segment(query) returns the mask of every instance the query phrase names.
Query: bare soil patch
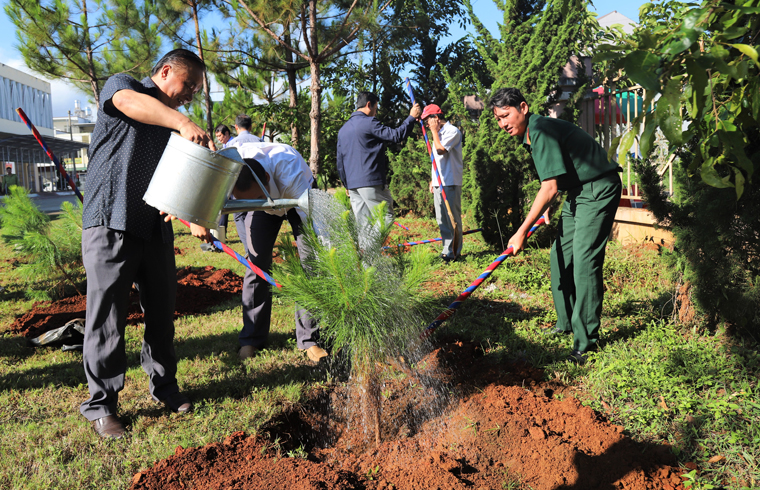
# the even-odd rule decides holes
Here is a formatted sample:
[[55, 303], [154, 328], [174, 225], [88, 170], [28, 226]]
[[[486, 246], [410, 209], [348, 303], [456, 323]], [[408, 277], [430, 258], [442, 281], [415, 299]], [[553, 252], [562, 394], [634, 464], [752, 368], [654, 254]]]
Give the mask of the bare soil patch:
[[[218, 269], [209, 266], [202, 268], [185, 267], [177, 271], [178, 286], [175, 309], [175, 319], [181, 316], [201, 313], [222, 302], [239, 295], [242, 291], [242, 279], [228, 269]], [[52, 302], [39, 302], [23, 315], [17, 318], [9, 327], [8, 332], [30, 338], [34, 338], [52, 329], [61, 327], [70, 320], [85, 317], [86, 303], [86, 295], [66, 298]], [[127, 320], [129, 324], [137, 324], [143, 322], [143, 315], [139, 305], [139, 296], [134, 289], [130, 296], [130, 306]]]
[[545, 381], [544, 372], [523, 363], [496, 362], [477, 345], [451, 338], [440, 340], [431, 353], [410, 367], [402, 360], [391, 367], [383, 385], [382, 445], [375, 447], [371, 430], [366, 430], [360, 413], [346, 409], [357, 404], [350, 384], [338, 383], [311, 392], [306, 403], [282, 413], [265, 426], [257, 437], [235, 432], [223, 441], [198, 448], [177, 448], [175, 454], [134, 475], [131, 489], [373, 489], [503, 489], [516, 482], [536, 490], [587, 490], [591, 489], [662, 490], [683, 489], [679, 469], [669, 446], [637, 443], [620, 428], [572, 397], [572, 389], [553, 381]]

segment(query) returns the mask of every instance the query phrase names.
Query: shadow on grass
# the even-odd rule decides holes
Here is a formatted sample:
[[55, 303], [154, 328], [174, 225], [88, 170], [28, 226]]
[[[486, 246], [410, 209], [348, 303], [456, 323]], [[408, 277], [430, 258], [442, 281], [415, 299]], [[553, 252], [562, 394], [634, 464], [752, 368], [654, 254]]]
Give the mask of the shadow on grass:
[[50, 362], [41, 367], [13, 369], [0, 377], [0, 391], [9, 390], [30, 390], [43, 388], [51, 386], [62, 386], [75, 387], [87, 382], [83, 371], [81, 353], [75, 352], [62, 352], [60, 357], [64, 359], [60, 362]]
[[284, 354], [291, 355], [294, 333], [270, 332], [268, 345], [253, 358], [242, 362], [238, 356], [238, 332], [228, 332], [223, 334], [189, 338], [175, 344], [178, 360], [199, 358], [215, 364], [207, 369], [210, 378], [196, 380], [182, 379], [182, 372], [177, 375], [186, 387], [188, 395], [195, 399], [206, 399], [217, 400], [246, 398], [256, 389], [271, 389], [299, 383], [313, 382], [325, 378], [326, 369], [324, 367], [297, 361], [291, 364], [283, 364], [280, 358]]

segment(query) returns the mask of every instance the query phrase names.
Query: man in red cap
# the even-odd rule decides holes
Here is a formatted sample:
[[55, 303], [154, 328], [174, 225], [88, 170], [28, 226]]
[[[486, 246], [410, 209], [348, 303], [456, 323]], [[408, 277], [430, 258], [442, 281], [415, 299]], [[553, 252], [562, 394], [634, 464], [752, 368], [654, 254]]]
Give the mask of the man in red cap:
[[431, 138], [432, 151], [447, 200], [456, 223], [450, 223], [446, 207], [435, 171], [431, 166], [431, 181], [429, 185], [430, 192], [434, 194], [436, 218], [443, 241], [442, 259], [446, 262], [454, 260], [460, 255], [462, 247], [461, 239], [454, 250], [453, 240], [457, 229], [460, 238], [462, 233], [461, 210], [461, 195], [463, 168], [462, 145], [462, 134], [456, 127], [445, 120], [439, 105], [431, 104], [426, 106], [421, 116], [423, 121], [427, 124]]

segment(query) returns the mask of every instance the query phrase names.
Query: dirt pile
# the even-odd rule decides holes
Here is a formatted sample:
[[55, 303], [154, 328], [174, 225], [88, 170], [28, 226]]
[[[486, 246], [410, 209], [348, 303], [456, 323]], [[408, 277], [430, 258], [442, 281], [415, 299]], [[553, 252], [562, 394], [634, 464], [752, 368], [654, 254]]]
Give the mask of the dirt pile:
[[383, 443], [375, 448], [370, 431], [365, 430], [359, 415], [347, 410], [357, 400], [346, 383], [313, 392], [308, 403], [280, 415], [263, 429], [260, 437], [249, 437], [237, 432], [222, 442], [203, 447], [177, 450], [174, 455], [135, 475], [131, 489], [228, 488], [251, 489], [457, 489], [462, 488], [499, 489], [518, 484], [537, 490], [587, 490], [591, 489], [662, 490], [684, 489], [670, 447], [637, 443], [625, 435], [623, 430], [571, 397], [569, 389], [555, 382], [546, 382], [542, 372], [522, 363], [495, 365], [475, 344], [464, 342], [446, 342], [411, 367], [396, 366], [409, 376], [389, 376], [383, 386]]
[[[222, 302], [239, 295], [242, 291], [242, 279], [228, 269], [217, 270], [210, 266], [203, 268], [185, 267], [177, 271], [178, 285], [175, 309], [175, 317], [200, 313]], [[60, 327], [72, 319], [85, 317], [86, 303], [86, 295], [65, 298], [54, 302], [39, 302], [23, 315], [17, 318], [9, 327], [8, 332], [30, 338], [38, 336], [52, 329]], [[128, 324], [136, 324], [143, 321], [143, 315], [139, 305], [139, 296], [133, 289], [129, 299]]]

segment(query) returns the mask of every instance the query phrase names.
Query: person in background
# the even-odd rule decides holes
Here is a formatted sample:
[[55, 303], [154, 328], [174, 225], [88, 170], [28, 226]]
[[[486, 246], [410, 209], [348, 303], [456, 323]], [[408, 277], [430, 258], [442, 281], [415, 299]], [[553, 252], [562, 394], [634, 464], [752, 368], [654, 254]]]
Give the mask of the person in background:
[[234, 126], [237, 133], [237, 136], [228, 141], [225, 147], [237, 146], [244, 143], [256, 142], [260, 142], [262, 139], [250, 133], [252, 126], [252, 121], [250, 117], [246, 115], [237, 115]]
[[494, 92], [489, 104], [500, 128], [521, 140], [531, 153], [541, 184], [540, 188], [522, 225], [508, 242], [516, 254], [524, 249], [528, 231], [546, 210], [559, 191], [567, 192], [561, 213], [557, 235], [551, 250], [551, 281], [554, 304], [558, 319], [555, 327], [547, 329], [545, 333], [551, 335], [574, 333], [574, 341], [569, 361], [580, 364], [586, 362], [587, 352], [595, 350], [598, 339], [604, 290], [603, 281], [603, 266], [606, 246], [621, 197], [622, 185], [619, 173], [622, 169], [607, 157], [607, 152], [587, 133], [573, 124], [562, 120], [532, 114], [524, 97], [517, 88], [504, 88]]
[[[149, 389], [153, 399], [180, 415], [192, 410], [191, 401], [179, 389], [176, 377], [177, 361], [173, 343], [175, 298], [177, 285], [171, 217], [162, 218], [161, 213], [142, 200], [173, 130], [192, 142], [215, 149], [209, 135], [177, 109], [190, 102], [201, 87], [205, 69], [203, 61], [191, 51], [179, 48], [166, 54], [154, 67], [151, 76], [139, 81], [126, 74], [117, 74], [108, 79], [102, 90], [96, 125], [92, 135], [88, 173], [88, 192], [84, 195], [82, 251], [87, 281], [87, 306], [83, 353], [83, 361], [90, 397], [80, 405], [80, 411], [102, 438], [122, 438], [126, 429], [117, 414], [119, 393], [123, 388], [127, 366], [125, 331], [130, 291], [135, 284], [144, 316], [144, 332], [140, 362], [149, 379]], [[191, 234], [206, 241], [212, 240], [208, 229], [191, 223]]]
[[6, 172], [3, 177], [2, 186], [3, 192], [6, 196], [9, 194], [11, 186], [18, 186], [18, 176], [12, 172], [11, 167], [6, 167]]
[[446, 121], [439, 106], [432, 104], [425, 107], [421, 117], [428, 127], [430, 132], [433, 153], [446, 196], [456, 223], [450, 223], [447, 210], [434, 169], [431, 164], [431, 180], [428, 188], [434, 196], [436, 218], [443, 241], [442, 259], [446, 262], [454, 261], [460, 255], [463, 244], [461, 240], [455, 251], [453, 247], [453, 240], [456, 229], [462, 237], [461, 202], [463, 167], [462, 146], [462, 135], [458, 128]]
[[376, 118], [379, 99], [376, 94], [369, 92], [359, 92], [357, 99], [357, 109], [339, 131], [337, 146], [337, 169], [342, 183], [348, 189], [352, 209], [361, 230], [369, 221], [373, 209], [384, 200], [387, 204], [386, 218], [390, 223], [393, 219], [393, 201], [387, 182], [388, 165], [385, 149], [387, 143], [399, 143], [405, 140], [411, 133], [415, 122], [419, 120], [422, 111], [419, 104], [414, 104], [409, 115], [398, 128], [394, 129], [385, 126]]
[[[233, 190], [235, 199], [265, 199], [265, 194], [253, 176], [254, 172], [266, 188], [272, 199], [296, 199], [313, 187], [314, 179], [311, 170], [299, 153], [289, 145], [276, 143], [263, 142], [241, 144], [238, 149], [247, 166], [243, 168]], [[269, 274], [271, 268], [274, 246], [283, 222], [287, 220], [290, 224], [302, 262], [309, 252], [303, 241], [302, 224], [306, 222], [307, 217], [303, 210], [296, 208], [244, 212], [243, 220], [236, 221], [239, 235], [245, 242], [249, 260]], [[239, 357], [244, 360], [253, 356], [266, 345], [270, 328], [272, 298], [271, 285], [250, 270], [246, 270], [243, 286], [243, 327], [239, 336]], [[318, 326], [309, 313], [303, 309], [298, 309], [295, 314], [297, 347], [316, 363], [329, 354], [319, 345]]]
[[215, 129], [215, 135], [217, 142], [217, 149], [224, 149], [231, 138], [231, 133], [229, 128], [224, 124], [219, 124]]

